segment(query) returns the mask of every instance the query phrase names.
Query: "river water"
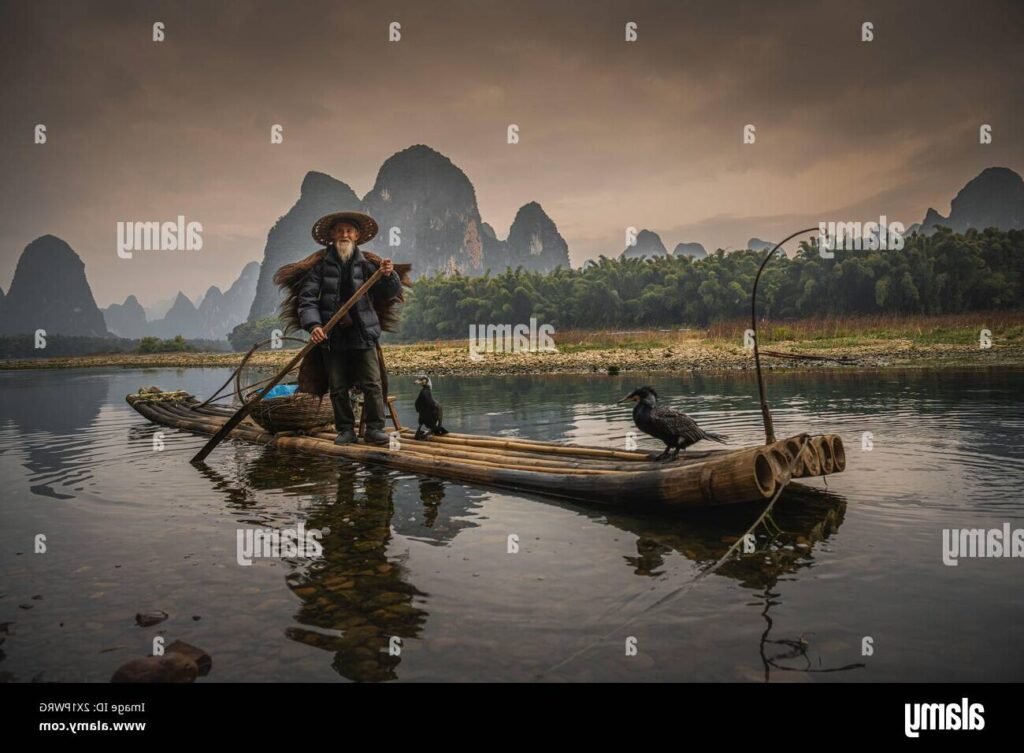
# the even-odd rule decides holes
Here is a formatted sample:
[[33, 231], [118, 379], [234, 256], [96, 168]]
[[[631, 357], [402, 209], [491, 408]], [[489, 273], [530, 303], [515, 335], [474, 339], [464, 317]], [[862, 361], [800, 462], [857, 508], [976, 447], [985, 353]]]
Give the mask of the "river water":
[[[1024, 558], [979, 557], [943, 564], [943, 529], [1024, 527], [1024, 407], [1022, 370], [795, 371], [769, 373], [769, 394], [779, 437], [804, 431], [839, 433], [846, 443], [847, 472], [785, 491], [767, 524], [756, 527], [757, 552], [732, 558], [698, 579], [758, 517], [764, 505], [671, 517], [595, 508], [231, 442], [219, 446], [201, 471], [188, 462], [206, 439], [150, 424], [126, 405], [124, 395], [151, 384], [207, 396], [228, 376], [222, 369], [0, 371], [0, 679], [8, 681], [107, 681], [121, 663], [150, 654], [155, 636], [192, 643], [212, 655], [212, 671], [199, 681], [749, 681], [753, 682], [1014, 681], [1024, 680]], [[763, 440], [756, 390], [748, 371], [710, 375], [672, 374], [437, 378], [434, 391], [452, 431], [526, 437], [620, 447], [632, 427], [629, 409], [614, 402], [642, 383], [740, 446]], [[299, 524], [324, 532], [322, 558], [257, 558], [239, 565], [238, 531], [294, 528]], [[417, 388], [408, 376], [391, 378], [401, 417], [410, 423]], [[134, 615], [155, 609], [170, 615], [156, 626], [138, 627]], [[641, 439], [641, 447], [661, 451], [655, 440]], [[519, 551], [509, 553], [509, 535], [517, 536]]]

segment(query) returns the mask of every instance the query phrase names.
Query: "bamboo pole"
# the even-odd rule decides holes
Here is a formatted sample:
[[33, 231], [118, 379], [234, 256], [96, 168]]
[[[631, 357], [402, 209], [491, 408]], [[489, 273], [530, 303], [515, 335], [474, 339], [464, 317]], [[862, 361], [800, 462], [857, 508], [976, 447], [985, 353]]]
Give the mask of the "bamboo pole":
[[[638, 462], [650, 462], [649, 454], [636, 451], [622, 451], [599, 448], [559, 445], [537, 441], [531, 442], [515, 440], [503, 440], [482, 437], [475, 435], [454, 435], [450, 434], [442, 436], [435, 436], [430, 440], [446, 444], [470, 444], [481, 447], [490, 447], [496, 449], [527, 449], [542, 447], [545, 452], [552, 454], [575, 455], [579, 456], [612, 458]], [[413, 432], [405, 430], [412, 437]]]
[[[437, 442], [434, 437], [424, 441], [415, 439], [413, 432], [402, 432], [401, 437], [404, 446], [415, 447], [425, 451], [442, 453], [456, 451], [498, 459], [516, 458], [547, 461], [553, 463], [563, 463], [555, 458], [563, 457], [568, 461], [578, 463], [580, 467], [606, 468], [616, 470], [638, 470], [638, 464], [634, 461], [625, 462], [597, 457], [572, 455], [560, 453], [549, 453], [548, 449], [554, 445], [538, 444], [536, 449], [524, 450], [497, 450], [487, 443], [450, 443]], [[311, 435], [333, 440], [334, 435], [323, 432], [316, 432]], [[648, 456], [647, 463], [655, 467], [672, 464], [656, 462]], [[698, 462], [701, 458], [683, 458], [676, 462]]]
[[[618, 463], [588, 458], [567, 458], [563, 461], [555, 459], [545, 453], [535, 452], [507, 451], [497, 452], [468, 445], [441, 446], [437, 443], [420, 441], [402, 436], [402, 448], [428, 454], [486, 460], [494, 462], [515, 462], [520, 465], [528, 465], [535, 464], [539, 467], [549, 467], [553, 468], [564, 467], [603, 470], [637, 470], [637, 465], [633, 463]], [[333, 441], [335, 435], [324, 433], [314, 433], [309, 436]], [[650, 461], [652, 467], [656, 465], [654, 461]]]

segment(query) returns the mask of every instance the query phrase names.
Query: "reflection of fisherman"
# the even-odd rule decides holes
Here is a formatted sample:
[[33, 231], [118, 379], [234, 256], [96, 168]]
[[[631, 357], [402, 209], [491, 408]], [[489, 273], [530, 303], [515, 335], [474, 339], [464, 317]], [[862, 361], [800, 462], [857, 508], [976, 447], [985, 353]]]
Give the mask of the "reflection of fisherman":
[[298, 323], [310, 333], [312, 342], [320, 344], [329, 380], [338, 444], [348, 444], [356, 441], [353, 410], [348, 391], [358, 385], [364, 393], [363, 409], [366, 416], [365, 441], [374, 444], [386, 444], [384, 399], [376, 344], [381, 334], [381, 324], [370, 297], [395, 298], [401, 294], [401, 282], [390, 259], [382, 259], [379, 264], [384, 274], [327, 335], [322, 327], [334, 314], [376, 270], [377, 264], [362, 253], [357, 244], [371, 240], [377, 234], [377, 224], [371, 217], [359, 212], [339, 212], [322, 217], [313, 227], [313, 237], [327, 248], [322, 260], [311, 268], [298, 289]]

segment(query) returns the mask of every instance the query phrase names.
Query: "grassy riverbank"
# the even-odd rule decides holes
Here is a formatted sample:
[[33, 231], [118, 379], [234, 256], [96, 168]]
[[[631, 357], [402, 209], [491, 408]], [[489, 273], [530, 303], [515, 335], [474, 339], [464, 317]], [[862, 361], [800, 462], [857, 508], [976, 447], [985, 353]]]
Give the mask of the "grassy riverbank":
[[[753, 353], [743, 347], [743, 333], [749, 322], [736, 321], [716, 324], [706, 329], [622, 331], [570, 331], [553, 333], [558, 352], [484, 353], [481, 360], [472, 359], [467, 340], [385, 345], [385, 356], [391, 373], [470, 374], [503, 373], [585, 373], [617, 369], [621, 371], [752, 369]], [[847, 360], [851, 364], [870, 367], [1024, 365], [1024, 311], [935, 316], [891, 316], [829, 318], [759, 324], [761, 350]], [[0, 362], [0, 369], [115, 367], [131, 368], [164, 367], [233, 367], [239, 363], [240, 353], [178, 353], [116, 354]], [[837, 361], [762, 356], [763, 363], [773, 368], [803, 368], [836, 367]], [[284, 365], [295, 351], [269, 351], [258, 354], [253, 363], [268, 366]], [[991, 347], [981, 348], [981, 330], [991, 331]]]

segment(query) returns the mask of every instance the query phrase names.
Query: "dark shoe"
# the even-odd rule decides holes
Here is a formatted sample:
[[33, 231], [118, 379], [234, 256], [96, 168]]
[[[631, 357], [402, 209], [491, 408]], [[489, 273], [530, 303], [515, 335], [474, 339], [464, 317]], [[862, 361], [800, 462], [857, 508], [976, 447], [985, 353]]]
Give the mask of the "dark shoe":
[[356, 435], [352, 429], [346, 429], [338, 434], [334, 441], [335, 445], [341, 445], [356, 443]]
[[378, 429], [371, 429], [367, 428], [364, 433], [364, 441], [369, 444], [376, 445], [388, 445], [390, 442], [389, 436], [385, 431]]

